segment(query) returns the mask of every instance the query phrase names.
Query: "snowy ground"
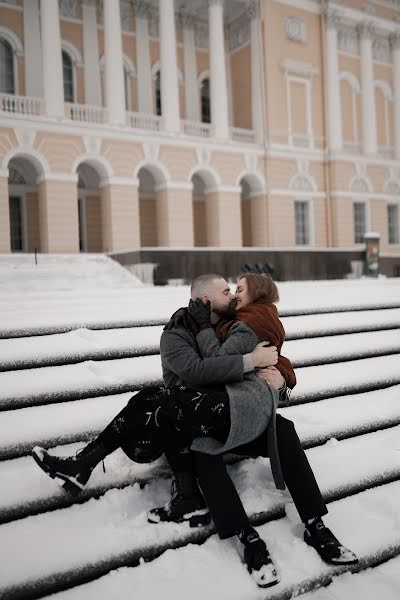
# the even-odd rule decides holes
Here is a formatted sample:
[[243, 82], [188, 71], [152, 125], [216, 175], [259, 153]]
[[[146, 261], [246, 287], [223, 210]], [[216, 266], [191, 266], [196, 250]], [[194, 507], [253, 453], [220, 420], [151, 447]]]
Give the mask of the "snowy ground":
[[[152, 599], [161, 597], [167, 600], [241, 600], [282, 599], [301, 592], [306, 600], [394, 600], [400, 599], [400, 410], [400, 279], [279, 283], [281, 300], [278, 306], [289, 337], [282, 351], [297, 365], [298, 386], [292, 398], [300, 404], [281, 408], [282, 414], [294, 421], [322, 490], [330, 503], [326, 522], [343, 542], [359, 554], [363, 571], [357, 574], [342, 573], [323, 564], [316, 553], [302, 542], [302, 527], [289, 496], [274, 490], [268, 459], [246, 460], [229, 468], [249, 516], [264, 515], [259, 531], [268, 544], [279, 571], [282, 583], [268, 591], [258, 590], [240, 563], [233, 540], [220, 541], [214, 534], [201, 545], [193, 544], [193, 532], [183, 525], [148, 525], [145, 511], [168, 500], [169, 491], [168, 471], [162, 459], [151, 465], [134, 465], [119, 451], [107, 460], [107, 473], [97, 467], [82, 504], [69, 504], [57, 485], [39, 471], [26, 455], [35, 443], [57, 447], [55, 451], [64, 454], [74, 451], [112, 417], [141, 383], [160, 379], [159, 339], [162, 324], [174, 310], [188, 301], [188, 287], [152, 288], [131, 283], [120, 269], [98, 277], [99, 261], [85, 269], [69, 257], [62, 258], [66, 272], [75, 276], [53, 278], [50, 291], [44, 284], [57, 263], [43, 266], [42, 274], [14, 265], [12, 269], [0, 260], [0, 336], [22, 336], [0, 340], [0, 456], [7, 460], [0, 461], [0, 598], [31, 598], [42, 582], [73, 581], [78, 583], [96, 568], [99, 575], [112, 571], [92, 582], [53, 595], [59, 600]], [[174, 543], [179, 547], [135, 568], [114, 568], [127, 562], [124, 557], [146, 555], [147, 550]], [[307, 591], [332, 581], [328, 586], [313, 592]], [[370, 570], [378, 559], [388, 561]], [[148, 481], [143, 490], [137, 481]]]

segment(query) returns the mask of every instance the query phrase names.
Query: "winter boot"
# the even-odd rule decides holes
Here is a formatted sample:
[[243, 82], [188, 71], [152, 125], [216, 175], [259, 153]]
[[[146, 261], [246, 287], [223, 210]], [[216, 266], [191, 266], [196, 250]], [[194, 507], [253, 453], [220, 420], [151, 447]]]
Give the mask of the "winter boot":
[[321, 518], [317, 517], [306, 524], [306, 528], [304, 534], [304, 541], [315, 549], [323, 560], [328, 563], [334, 565], [349, 565], [356, 564], [358, 560], [355, 554], [350, 550], [341, 545], [330, 529], [326, 527]]
[[243, 559], [250, 574], [256, 583], [258, 587], [265, 588], [270, 587], [280, 582], [274, 565], [268, 551], [265, 543], [259, 536], [256, 530], [250, 527], [248, 529], [240, 531], [238, 535], [239, 539], [244, 547], [244, 552]]
[[152, 523], [167, 522], [176, 522], [174, 523], [188, 522], [191, 527], [199, 527], [208, 525], [210, 522], [210, 516], [204, 500], [198, 487], [197, 482], [193, 475], [187, 472], [174, 473], [171, 489], [171, 499], [164, 507], [154, 508], [148, 512], [148, 522]]
[[32, 456], [41, 469], [48, 475], [59, 483], [66, 491], [75, 496], [83, 490], [93, 471], [97, 464], [103, 460], [109, 453], [100, 441], [94, 440], [72, 457], [61, 457], [52, 455], [42, 448], [38, 446], [34, 447], [32, 451]]

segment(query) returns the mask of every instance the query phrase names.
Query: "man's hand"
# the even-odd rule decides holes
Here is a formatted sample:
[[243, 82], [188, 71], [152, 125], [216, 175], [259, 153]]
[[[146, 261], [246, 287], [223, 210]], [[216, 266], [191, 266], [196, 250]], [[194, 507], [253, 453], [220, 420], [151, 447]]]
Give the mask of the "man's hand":
[[188, 308], [188, 313], [198, 326], [202, 330], [207, 328], [212, 327], [211, 320], [211, 306], [209, 300], [207, 303], [203, 303], [201, 299], [198, 298], [194, 300], [190, 300]]
[[285, 384], [285, 380], [277, 368], [272, 366], [258, 370], [257, 374], [261, 379], [278, 390], [282, 388]]
[[259, 342], [254, 349], [251, 354], [253, 361], [254, 367], [268, 367], [276, 364], [278, 360], [278, 354], [276, 346], [269, 346], [269, 342]]

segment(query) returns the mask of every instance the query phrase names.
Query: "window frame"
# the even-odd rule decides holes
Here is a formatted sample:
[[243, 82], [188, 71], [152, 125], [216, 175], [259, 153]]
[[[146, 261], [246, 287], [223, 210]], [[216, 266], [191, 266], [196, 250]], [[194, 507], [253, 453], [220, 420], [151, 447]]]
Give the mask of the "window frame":
[[355, 205], [361, 205], [364, 207], [364, 211], [365, 229], [363, 235], [369, 230], [369, 218], [368, 201], [361, 199], [356, 199], [352, 201], [352, 208], [353, 230], [353, 244], [360, 245], [364, 244], [364, 239], [357, 241], [356, 236], [356, 230]]
[[[293, 203], [294, 223], [294, 243], [296, 247], [310, 247], [314, 245], [314, 232], [313, 209], [313, 204], [310, 200], [302, 198], [296, 198]], [[303, 243], [298, 241], [297, 232], [298, 234], [298, 227], [297, 212], [296, 207], [299, 205], [303, 205], [307, 210], [306, 219], [306, 223], [308, 230], [308, 239]]]
[[18, 63], [17, 58], [16, 51], [13, 45], [9, 39], [0, 31], [0, 42], [2, 42], [10, 48], [11, 52], [12, 61], [13, 69], [13, 92], [0, 91], [0, 93], [10, 95], [19, 95], [18, 76]]
[[[61, 51], [62, 59], [63, 81], [63, 97], [65, 103], [73, 103], [71, 104], [77, 103], [77, 95], [76, 72], [76, 64], [73, 57], [69, 51], [62, 47]], [[72, 79], [71, 83], [72, 85], [72, 100], [67, 100], [65, 97], [65, 90], [64, 67], [64, 53], [66, 57], [67, 56], [70, 61], [71, 65], [71, 69]]]
[[[400, 243], [400, 206], [399, 202], [389, 201], [387, 204], [387, 227], [388, 241], [388, 245], [392, 246], [399, 245]], [[395, 224], [397, 228], [397, 240], [395, 241], [390, 241], [390, 223], [389, 214], [390, 208], [396, 208], [397, 210], [397, 219], [395, 222]]]

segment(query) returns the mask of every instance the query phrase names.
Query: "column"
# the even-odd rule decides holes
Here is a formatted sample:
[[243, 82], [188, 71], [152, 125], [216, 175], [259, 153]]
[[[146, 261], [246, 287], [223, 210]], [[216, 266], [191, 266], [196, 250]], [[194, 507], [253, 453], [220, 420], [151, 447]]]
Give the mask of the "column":
[[68, 178], [65, 175], [61, 181], [49, 176], [38, 181], [39, 191], [39, 213], [40, 247], [41, 252], [50, 253], [79, 253], [79, 229], [78, 206], [77, 183], [77, 176], [75, 175]]
[[247, 200], [250, 204], [251, 240], [251, 245], [257, 247], [265, 247], [267, 244], [267, 209], [266, 194], [258, 193], [253, 192]]
[[159, 0], [160, 36], [161, 89], [161, 95], [162, 113], [165, 129], [172, 132], [180, 132], [179, 98], [176, 41], [175, 19], [174, 6], [174, 0]]
[[214, 190], [207, 190], [206, 203], [206, 212], [207, 244], [208, 246], [236, 248], [242, 246], [241, 207], [241, 188], [225, 186]]
[[83, 38], [84, 62], [85, 103], [94, 106], [102, 106], [99, 56], [96, 11], [96, 0], [83, 0], [82, 8], [83, 14]]
[[41, 0], [41, 30], [42, 52], [43, 78], [44, 97], [46, 106], [46, 114], [51, 117], [62, 118], [64, 115], [64, 102], [63, 79], [60, 32], [58, 2], [51, 0]]
[[24, 35], [25, 91], [25, 96], [38, 97], [43, 97], [43, 81], [42, 62], [41, 47], [40, 24], [38, 0], [24, 0], [23, 11]]
[[104, 0], [103, 4], [104, 26], [105, 60], [105, 103], [108, 110], [108, 117], [110, 124], [119, 125], [124, 125], [126, 121], [125, 92], [122, 47], [122, 37], [119, 0]]
[[229, 138], [228, 109], [227, 82], [226, 71], [224, 39], [223, 8], [224, 3], [223, 0], [208, 0], [209, 8], [209, 31], [210, 75], [211, 97], [211, 116], [215, 137], [225, 139]]
[[185, 95], [186, 119], [197, 122], [201, 122], [200, 109], [200, 96], [197, 81], [197, 65], [194, 27], [195, 19], [193, 15], [186, 13], [182, 13], [181, 17], [183, 33], [184, 67]]
[[103, 251], [108, 252], [135, 249], [140, 247], [140, 226], [138, 192], [138, 181], [136, 180], [114, 178], [101, 184], [102, 228], [103, 226]]
[[373, 73], [372, 42], [374, 31], [372, 24], [368, 22], [364, 22], [359, 24], [357, 28], [360, 36], [361, 74], [362, 102], [362, 121], [363, 143], [363, 153], [372, 155], [377, 153], [376, 119], [375, 100], [375, 95], [373, 82], [374, 78]]
[[176, 184], [170, 182], [166, 185], [156, 188], [158, 245], [168, 247], [194, 247], [193, 213], [192, 184]]
[[339, 151], [342, 147], [342, 126], [341, 103], [340, 87], [338, 63], [337, 36], [337, 31], [339, 20], [338, 12], [332, 11], [328, 11], [325, 15], [326, 49], [325, 66], [326, 64], [326, 87], [328, 147], [330, 151]]
[[0, 172], [0, 253], [10, 253], [10, 224], [9, 201], [8, 178], [8, 169]]
[[136, 43], [137, 83], [138, 105], [138, 112], [143, 113], [153, 113], [153, 105], [151, 67], [149, 40], [149, 35], [148, 20], [150, 16], [151, 7], [145, 2], [136, 2], [135, 8], [136, 20]]
[[393, 55], [393, 70], [394, 92], [394, 137], [395, 157], [398, 161], [400, 158], [400, 32], [393, 33], [390, 38], [391, 42]]
[[262, 50], [260, 36], [260, 11], [259, 0], [252, 0], [248, 7], [248, 15], [250, 19], [251, 62], [251, 102], [252, 128], [255, 134], [255, 138], [258, 143], [262, 143], [264, 138], [263, 102], [264, 98], [262, 82]]

